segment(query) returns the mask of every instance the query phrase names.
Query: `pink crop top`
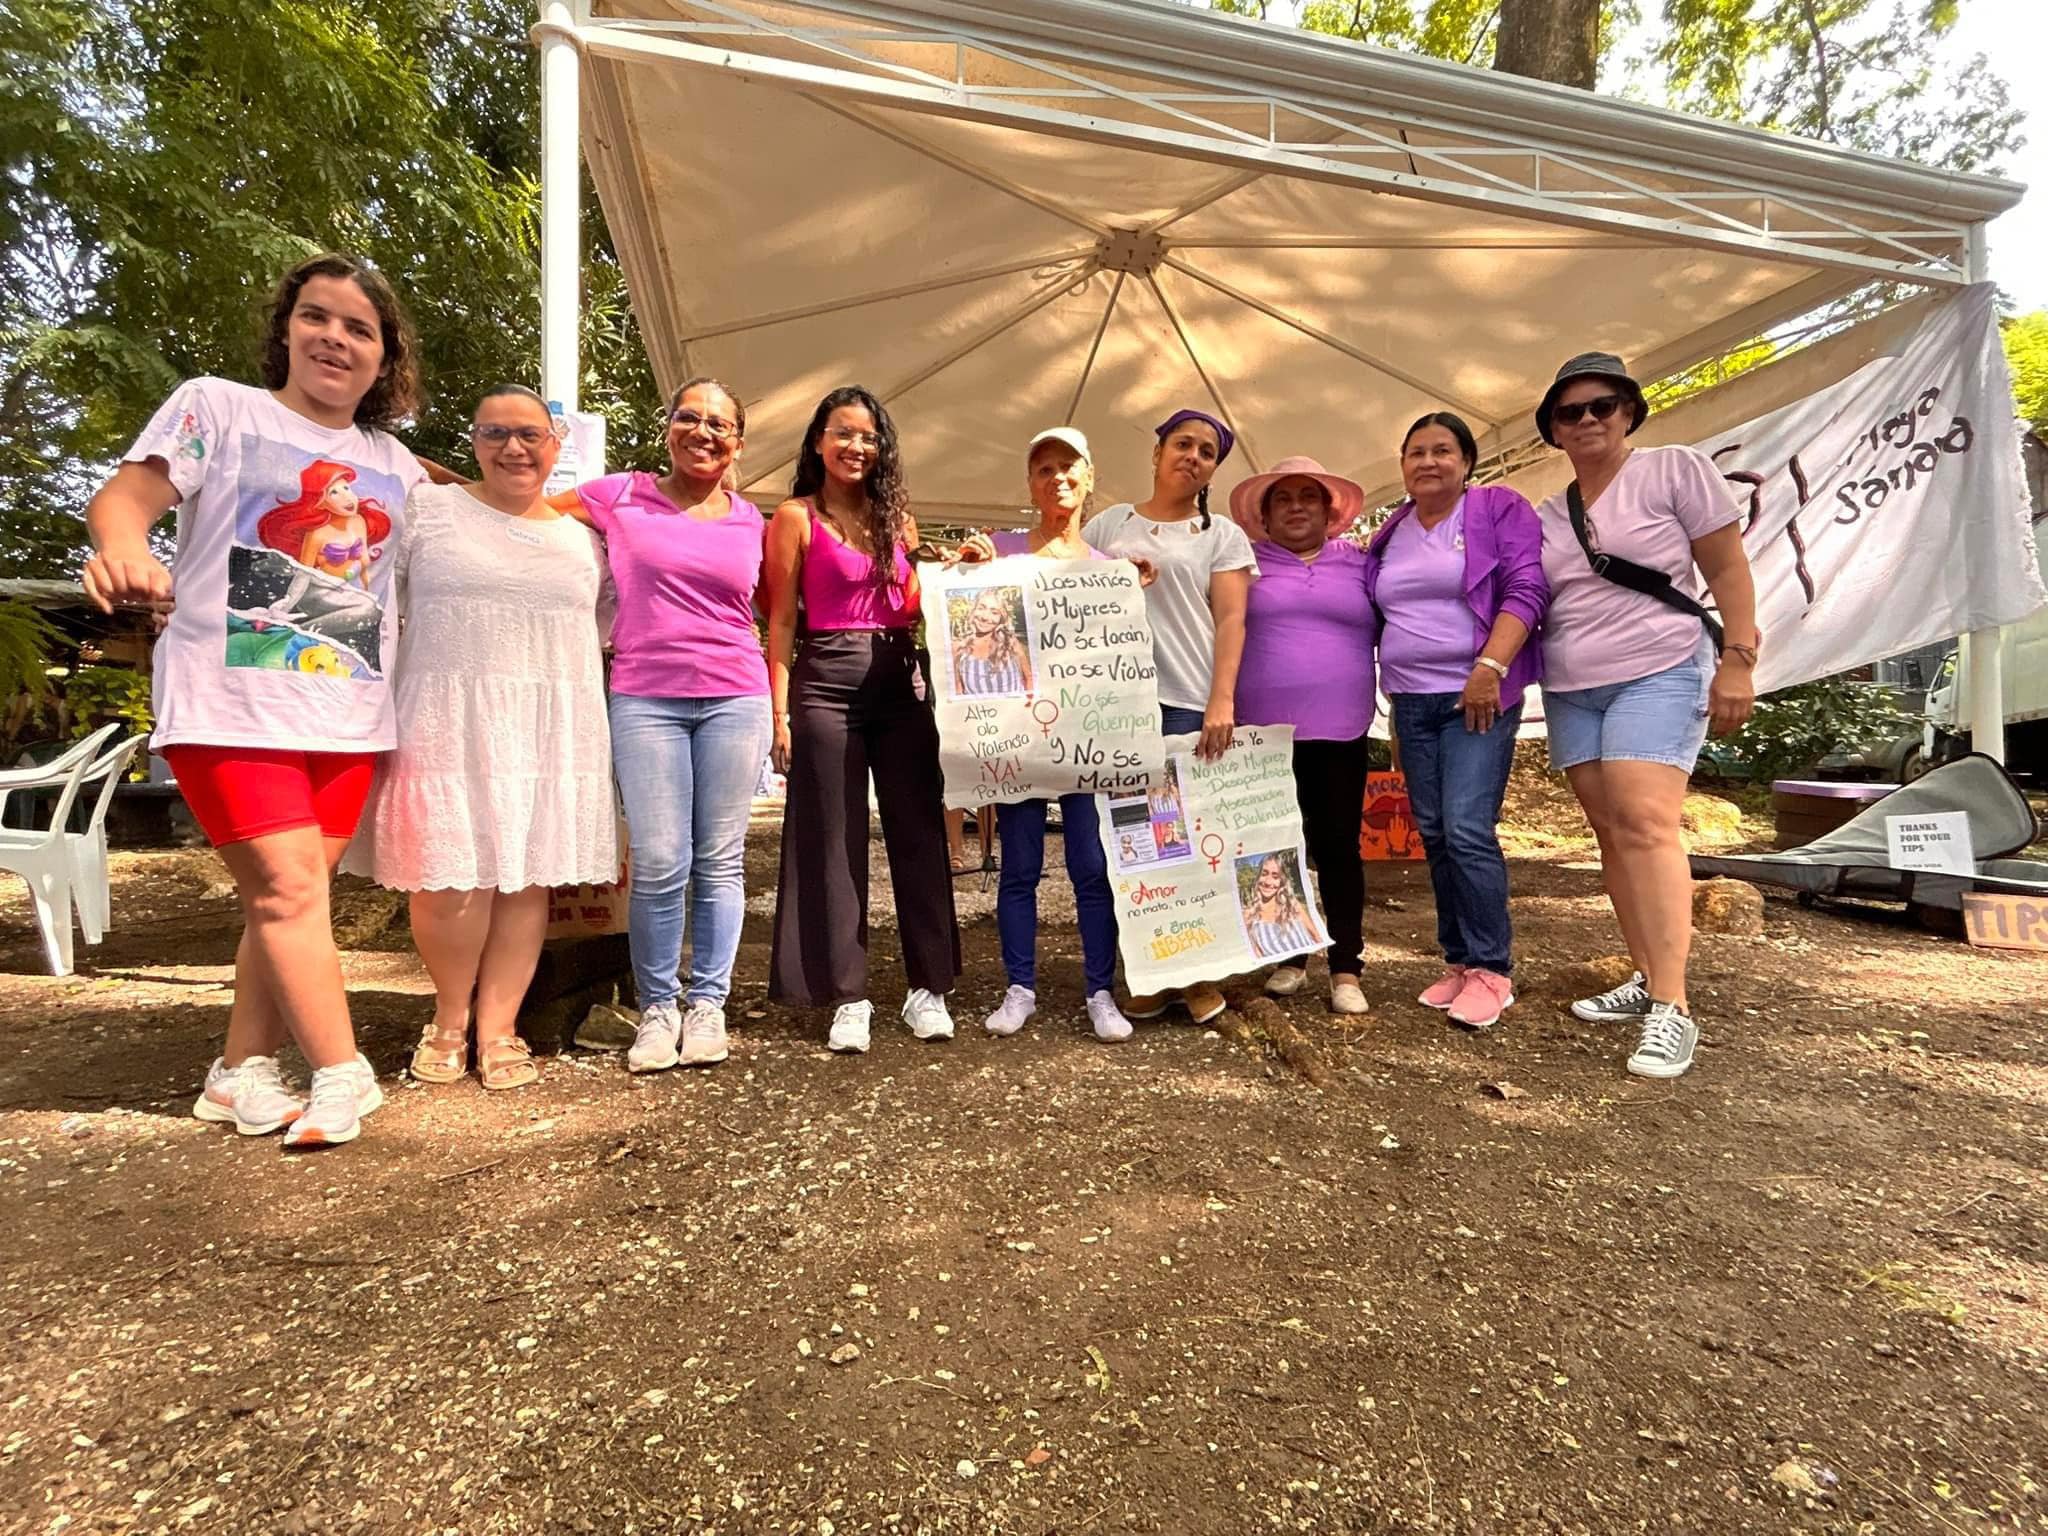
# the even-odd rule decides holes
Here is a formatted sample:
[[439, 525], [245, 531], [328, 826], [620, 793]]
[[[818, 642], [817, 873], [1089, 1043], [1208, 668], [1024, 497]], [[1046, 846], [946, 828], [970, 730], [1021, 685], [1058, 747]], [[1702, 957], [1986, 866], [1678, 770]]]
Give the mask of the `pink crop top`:
[[920, 616], [909, 560], [900, 544], [894, 550], [895, 581], [886, 587], [877, 586], [874, 560], [845, 543], [811, 507], [810, 541], [800, 576], [807, 628], [814, 631], [895, 629], [912, 627]]

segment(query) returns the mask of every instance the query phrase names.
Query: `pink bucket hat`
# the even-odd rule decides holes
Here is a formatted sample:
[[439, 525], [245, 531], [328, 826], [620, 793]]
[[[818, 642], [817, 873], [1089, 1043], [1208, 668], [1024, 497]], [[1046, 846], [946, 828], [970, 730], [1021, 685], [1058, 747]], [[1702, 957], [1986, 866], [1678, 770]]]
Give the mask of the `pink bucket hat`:
[[1308, 476], [1320, 482], [1326, 490], [1331, 506], [1327, 535], [1335, 538], [1351, 526], [1364, 510], [1365, 493], [1359, 483], [1328, 473], [1318, 461], [1308, 456], [1293, 456], [1277, 461], [1268, 472], [1248, 478], [1231, 491], [1230, 505], [1233, 518], [1254, 540], [1265, 538], [1262, 504], [1267, 490], [1280, 480], [1293, 476]]

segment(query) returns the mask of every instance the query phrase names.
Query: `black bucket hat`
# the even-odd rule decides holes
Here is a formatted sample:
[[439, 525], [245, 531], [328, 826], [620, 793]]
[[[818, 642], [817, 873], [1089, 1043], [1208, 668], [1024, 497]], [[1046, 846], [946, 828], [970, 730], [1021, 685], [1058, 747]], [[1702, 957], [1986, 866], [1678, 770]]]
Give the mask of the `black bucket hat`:
[[1626, 433], [1633, 434], [1647, 418], [1649, 411], [1642, 389], [1630, 375], [1622, 359], [1612, 353], [1588, 352], [1576, 356], [1563, 364], [1536, 410], [1535, 423], [1544, 442], [1554, 448], [1557, 444], [1551, 428], [1551, 413], [1563, 388], [1575, 380], [1586, 378], [1602, 379], [1620, 385], [1623, 396], [1631, 403], [1632, 417]]

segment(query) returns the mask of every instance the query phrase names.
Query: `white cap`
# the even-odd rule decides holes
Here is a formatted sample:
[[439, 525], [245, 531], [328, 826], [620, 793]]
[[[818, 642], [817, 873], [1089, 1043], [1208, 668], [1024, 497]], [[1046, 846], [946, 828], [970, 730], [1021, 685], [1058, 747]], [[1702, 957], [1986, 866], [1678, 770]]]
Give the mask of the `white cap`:
[[1058, 441], [1072, 448], [1082, 459], [1092, 463], [1092, 456], [1086, 437], [1079, 429], [1069, 426], [1058, 426], [1039, 431], [1027, 444], [1027, 463], [1038, 446], [1049, 441]]

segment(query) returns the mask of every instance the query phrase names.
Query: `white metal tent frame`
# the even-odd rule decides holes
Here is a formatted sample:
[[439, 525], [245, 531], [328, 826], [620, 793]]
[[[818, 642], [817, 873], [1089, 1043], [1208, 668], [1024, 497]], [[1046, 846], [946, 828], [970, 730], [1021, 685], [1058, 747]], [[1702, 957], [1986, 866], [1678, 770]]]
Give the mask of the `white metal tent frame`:
[[[626, 63], [710, 71], [801, 98], [1063, 223], [1072, 241], [1010, 260], [772, 310], [681, 322], [656, 275], [669, 266], [647, 219], [613, 217], [613, 229], [658, 377], [670, 382], [689, 374], [692, 343], [1029, 270], [1054, 277], [1030, 296], [892, 382], [884, 398], [930, 380], [1101, 273], [1115, 274], [1106, 308], [1067, 409], [1072, 420], [1117, 307], [1136, 286], [1163, 312], [1220, 416], [1238, 415], [1155, 274], [1164, 267], [1357, 363], [1425, 392], [1471, 418], [1489, 454], [1528, 443], [1533, 397], [1516, 410], [1486, 409], [1418, 371], [1208, 271], [1201, 254], [1232, 246], [1385, 247], [1399, 235], [1182, 239], [1176, 225], [1266, 176], [1333, 184], [1525, 220], [1530, 231], [1499, 238], [1495, 248], [1604, 251], [1681, 246], [1784, 261], [1812, 275], [1632, 360], [1646, 382], [1686, 369], [1875, 280], [1938, 289], [1982, 279], [1985, 224], [2019, 198], [2012, 182], [1935, 170], [1564, 88], [1151, 0], [801, 0], [800, 8], [713, 0], [602, 0], [607, 13], [636, 5], [654, 16], [600, 14], [592, 0], [543, 0], [537, 36], [542, 50], [542, 377], [548, 396], [576, 406], [580, 133], [590, 131], [609, 150], [592, 164], [608, 210], [645, 206], [629, 174], [634, 136], [615, 70]], [[925, 116], [1214, 165], [1216, 180], [1160, 217], [1121, 227], [1010, 179], [915, 130]], [[797, 445], [775, 444], [768, 471], [787, 468]]]

